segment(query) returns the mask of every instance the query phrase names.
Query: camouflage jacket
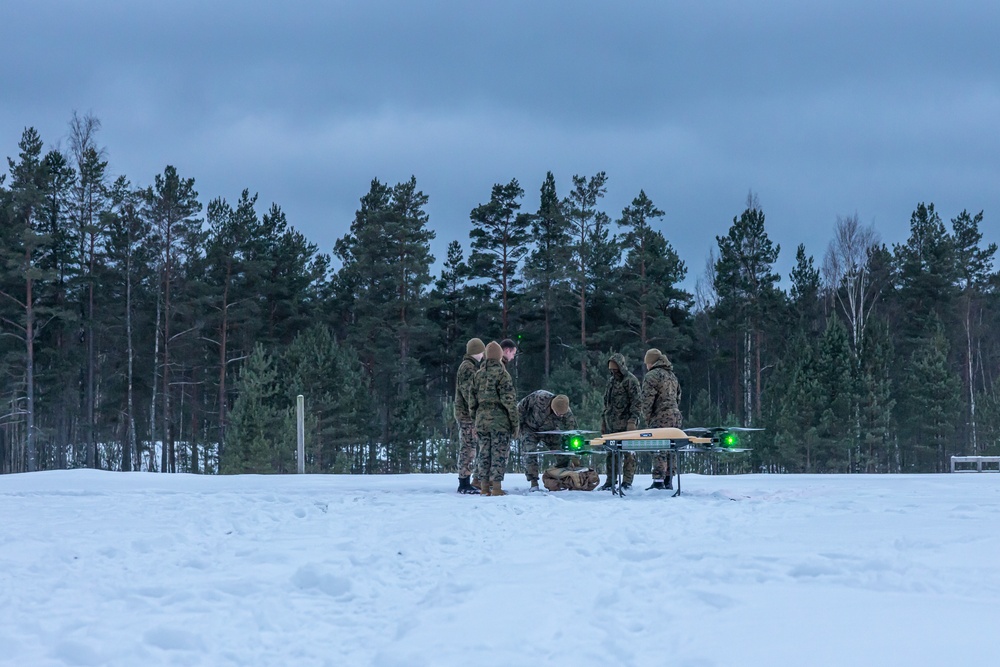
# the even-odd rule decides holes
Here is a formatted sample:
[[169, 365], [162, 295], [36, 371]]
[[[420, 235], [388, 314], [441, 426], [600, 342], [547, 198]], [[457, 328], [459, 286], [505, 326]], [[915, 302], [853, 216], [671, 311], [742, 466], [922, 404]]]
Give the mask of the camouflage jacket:
[[470, 408], [472, 397], [474, 375], [481, 365], [470, 355], [465, 355], [457, 371], [456, 378], [454, 409], [454, 416], [457, 422], [466, 422], [474, 420]]
[[635, 428], [639, 428], [639, 422], [642, 412], [642, 400], [639, 381], [628, 369], [623, 355], [617, 353], [610, 356], [609, 361], [614, 361], [622, 371], [623, 377], [619, 381], [612, 373], [604, 394], [601, 427], [601, 433], [614, 433], [628, 430], [628, 423], [633, 422]]
[[642, 413], [648, 428], [674, 427], [680, 427], [682, 419], [679, 407], [681, 392], [679, 384], [675, 375], [672, 370], [672, 364], [665, 357], [661, 357], [647, 372], [642, 382]]
[[479, 433], [502, 431], [516, 433], [519, 421], [515, 390], [510, 376], [499, 361], [488, 359], [476, 373], [473, 380], [472, 398], [469, 407], [475, 421], [476, 428]]
[[[561, 416], [556, 415], [551, 409], [551, 402], [555, 395], [547, 390], [538, 390], [526, 396], [518, 403], [518, 409], [522, 436], [532, 436], [539, 431], [570, 430], [577, 428], [577, 422], [572, 410]], [[536, 438], [553, 446], [558, 446], [560, 440], [559, 436], [540, 436]]]

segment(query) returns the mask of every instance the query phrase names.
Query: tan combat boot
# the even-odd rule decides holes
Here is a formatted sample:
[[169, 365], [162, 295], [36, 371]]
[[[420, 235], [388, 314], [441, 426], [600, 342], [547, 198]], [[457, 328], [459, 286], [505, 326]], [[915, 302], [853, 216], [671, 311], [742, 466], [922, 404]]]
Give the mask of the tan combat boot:
[[492, 487], [490, 495], [495, 496], [501, 496], [506, 495], [506, 492], [502, 490], [502, 484], [500, 480], [492, 482]]
[[489, 496], [491, 493], [491, 483], [488, 479], [484, 479], [480, 481], [481, 496]]

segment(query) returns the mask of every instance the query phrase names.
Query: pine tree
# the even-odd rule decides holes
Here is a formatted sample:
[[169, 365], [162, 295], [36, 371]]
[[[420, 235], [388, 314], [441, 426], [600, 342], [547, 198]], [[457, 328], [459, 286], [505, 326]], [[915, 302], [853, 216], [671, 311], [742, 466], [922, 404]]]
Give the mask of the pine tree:
[[25, 469], [30, 472], [38, 468], [38, 433], [36, 423], [36, 357], [35, 344], [39, 322], [39, 296], [38, 289], [47, 277], [40, 265], [49, 249], [50, 239], [42, 233], [42, 223], [48, 174], [41, 159], [42, 141], [34, 128], [26, 128], [19, 143], [19, 161], [8, 158], [11, 180], [9, 202], [11, 227], [7, 231], [5, 242], [0, 250], [3, 267], [7, 274], [1, 296], [12, 313], [4, 317], [4, 332], [21, 341], [24, 347], [21, 355], [23, 374], [17, 383], [24, 387], [24, 394], [15, 398], [16, 414], [24, 414], [25, 420], [24, 469], [18, 460], [15, 470]]
[[120, 378], [123, 383], [124, 404], [119, 409], [124, 418], [121, 470], [140, 469], [142, 454], [138, 428], [137, 373], [136, 367], [137, 345], [142, 327], [141, 304], [154, 288], [155, 277], [156, 250], [151, 243], [152, 228], [141, 213], [142, 203], [142, 192], [134, 190], [123, 175], [117, 179], [110, 190], [110, 209], [107, 215], [107, 234], [103, 251], [107, 264], [102, 282], [111, 292], [104, 301], [110, 308], [109, 318], [124, 334], [124, 345], [111, 347], [124, 353], [124, 368]]
[[521, 262], [529, 250], [529, 230], [532, 216], [519, 212], [524, 191], [515, 178], [505, 185], [494, 184], [489, 203], [479, 205], [469, 213], [473, 226], [469, 233], [472, 250], [469, 262], [474, 277], [486, 279], [493, 297], [501, 302], [501, 337], [509, 336], [511, 298], [522, 282], [518, 272]]
[[157, 175], [153, 186], [145, 191], [146, 215], [152, 226], [160, 256], [159, 260], [162, 310], [162, 320], [156, 324], [161, 331], [162, 361], [160, 365], [163, 408], [163, 446], [161, 450], [161, 472], [176, 471], [174, 442], [176, 433], [171, 395], [172, 348], [176, 331], [172, 328], [176, 317], [175, 307], [177, 296], [177, 275], [189, 252], [200, 247], [202, 238], [201, 221], [197, 216], [201, 209], [194, 186], [194, 179], [182, 179], [173, 166], [167, 166], [162, 175]]
[[972, 454], [976, 454], [979, 449], [977, 426], [975, 382], [976, 378], [975, 353], [983, 333], [975, 324], [980, 317], [985, 292], [993, 275], [992, 268], [993, 258], [997, 250], [997, 243], [992, 243], [982, 247], [982, 234], [978, 229], [983, 220], [983, 211], [973, 216], [964, 210], [952, 221], [952, 233], [958, 282], [956, 286], [961, 292], [960, 318], [964, 335], [962, 376], [968, 401], [968, 440]]
[[852, 472], [851, 452], [854, 444], [853, 408], [854, 376], [850, 345], [846, 329], [837, 317], [831, 317], [821, 341], [817, 363], [817, 377], [822, 398], [817, 431], [822, 449], [820, 456], [821, 472], [843, 471]]
[[912, 354], [906, 369], [899, 426], [900, 435], [904, 439], [903, 470], [945, 472], [949, 446], [953, 443], [963, 407], [962, 403], [961, 380], [950, 369], [947, 360], [949, 348], [943, 325], [936, 317], [932, 317], [929, 337], [919, 342]]
[[39, 230], [47, 240], [47, 251], [39, 257], [38, 268], [46, 279], [35, 284], [39, 309], [51, 312], [42, 319], [48, 324], [36, 333], [36, 384], [41, 389], [36, 402], [36, 414], [50, 416], [48, 428], [42, 425], [41, 430], [50, 434], [51, 450], [46, 454], [44, 440], [39, 443], [39, 457], [46, 467], [66, 468], [68, 464], [67, 449], [72, 424], [81, 422], [78, 413], [80, 405], [79, 386], [80, 353], [78, 341], [80, 307], [76, 300], [80, 267], [76, 241], [76, 231], [71, 219], [72, 200], [71, 191], [77, 174], [59, 150], [49, 150], [42, 160], [42, 170], [47, 176], [44, 194], [45, 204]]
[[238, 398], [234, 404], [223, 457], [220, 462], [221, 472], [229, 474], [254, 473], [291, 472], [295, 467], [295, 424], [290, 418], [290, 403], [279, 388], [277, 372], [273, 358], [258, 344], [241, 370], [237, 386]]
[[74, 113], [70, 126], [70, 141], [72, 157], [78, 175], [73, 190], [74, 217], [77, 228], [77, 238], [80, 245], [80, 259], [81, 275], [85, 289], [84, 302], [81, 311], [85, 313], [84, 330], [86, 341], [85, 423], [86, 441], [86, 467], [94, 468], [99, 466], [95, 431], [96, 398], [95, 393], [96, 369], [95, 314], [95, 299], [96, 275], [101, 272], [99, 250], [103, 246], [105, 233], [104, 225], [107, 196], [105, 177], [108, 162], [103, 159], [103, 150], [97, 147], [95, 135], [100, 128], [100, 121], [91, 115], [81, 118]]
[[560, 293], [568, 290], [568, 269], [570, 262], [570, 241], [569, 226], [556, 190], [555, 177], [548, 171], [541, 187], [539, 208], [532, 220], [531, 234], [536, 246], [525, 264], [524, 275], [528, 284], [528, 292], [533, 302], [539, 304], [542, 312], [544, 347], [542, 376], [545, 384], [549, 382], [552, 366], [552, 330]]
[[671, 317], [672, 312], [690, 306], [690, 295], [679, 287], [686, 275], [685, 265], [661, 232], [652, 228], [653, 220], [664, 218], [664, 212], [656, 207], [643, 190], [623, 211], [618, 224], [626, 231], [621, 238], [626, 254], [620, 290], [621, 300], [620, 317], [635, 338], [635, 350], [640, 355], [651, 346], [672, 353], [682, 347], [681, 336]]
[[822, 457], [819, 428], [822, 407], [824, 402], [816, 357], [817, 353], [812, 342], [800, 331], [790, 346], [790, 352], [779, 366], [779, 373], [788, 378], [778, 403], [774, 442], [779, 470], [810, 473], [819, 471]]
[[884, 320], [872, 320], [865, 329], [859, 361], [858, 404], [860, 423], [860, 445], [859, 470], [870, 473], [898, 471], [898, 460], [890, 449], [892, 442], [892, 414], [896, 401], [892, 396], [891, 369], [893, 365], [893, 352], [887, 324]]
[[933, 334], [927, 324], [934, 318], [945, 324], [952, 321], [953, 304], [957, 301], [957, 281], [954, 244], [933, 204], [920, 203], [910, 218], [910, 235], [905, 244], [893, 246], [893, 252], [897, 273], [896, 280], [898, 287], [897, 299], [903, 315], [900, 323], [901, 343], [899, 352], [908, 358], [920, 344]]
[[255, 267], [255, 288], [263, 298], [265, 329], [263, 333], [264, 340], [276, 345], [288, 345], [298, 332], [308, 327], [315, 317], [319, 299], [327, 279], [330, 260], [326, 255], [318, 253], [318, 246], [308, 241], [302, 233], [288, 224], [285, 213], [277, 204], [273, 204], [261, 218], [262, 234], [258, 240], [255, 259], [268, 269], [263, 275]]
[[607, 174], [602, 171], [589, 178], [578, 175], [572, 176], [573, 187], [563, 204], [563, 209], [570, 226], [572, 237], [573, 269], [570, 273], [571, 282], [578, 297], [578, 306], [580, 317], [580, 361], [581, 379], [586, 381], [588, 340], [587, 333], [587, 314], [590, 277], [594, 264], [591, 257], [595, 238], [595, 223], [598, 212], [596, 207], [598, 202], [606, 193]]
[[741, 346], [742, 365], [743, 415], [746, 424], [751, 424], [755, 415], [760, 415], [761, 395], [761, 352], [765, 320], [771, 313], [777, 298], [775, 286], [780, 277], [772, 270], [780, 251], [780, 245], [772, 244], [764, 229], [765, 215], [752, 195], [746, 208], [739, 218], [735, 218], [727, 236], [716, 237], [720, 253], [715, 265], [715, 289], [719, 296], [718, 310], [722, 313], [730, 327], [737, 327], [743, 331]]
[[815, 268], [813, 257], [806, 255], [804, 244], [799, 244], [796, 250], [796, 265], [789, 276], [791, 285], [789, 296], [797, 328], [811, 336], [816, 336], [819, 332], [823, 316], [821, 306], [820, 287], [821, 287], [819, 270]]
[[[424, 388], [410, 387], [415, 371], [409, 352], [415, 332], [423, 336], [424, 289], [429, 281], [429, 264], [433, 259], [429, 251], [430, 236], [423, 208], [426, 199], [412, 181], [390, 188], [373, 179], [369, 194], [363, 197], [349, 234], [337, 241], [335, 252], [343, 264], [334, 279], [340, 322], [347, 340], [358, 350], [364, 367], [369, 391], [374, 400], [374, 433], [379, 433], [379, 440], [370, 439], [366, 471], [375, 472], [381, 442], [395, 463], [406, 469], [413, 442], [422, 435], [423, 424], [415, 431], [409, 422], [395, 422], [402, 417], [398, 409], [418, 397], [425, 398]], [[386, 252], [393, 259], [400, 258], [401, 269], [385, 261]]]
[[307, 470], [315, 472], [351, 472], [356, 446], [362, 443], [366, 428], [364, 409], [366, 398], [364, 380], [359, 361], [354, 353], [335, 341], [326, 327], [314, 326], [300, 333], [285, 350], [281, 362], [288, 389], [283, 398], [290, 403], [299, 393], [305, 396], [308, 417], [306, 463]]

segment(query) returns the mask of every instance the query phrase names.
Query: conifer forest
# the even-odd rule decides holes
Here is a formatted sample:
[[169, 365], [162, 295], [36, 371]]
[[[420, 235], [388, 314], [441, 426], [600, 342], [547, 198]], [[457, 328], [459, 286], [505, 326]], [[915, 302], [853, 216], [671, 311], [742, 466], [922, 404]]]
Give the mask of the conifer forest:
[[[0, 473], [71, 468], [201, 473], [292, 473], [296, 468], [295, 396], [306, 396], [306, 472], [353, 473], [455, 472], [458, 436], [452, 413], [455, 373], [469, 338], [516, 340], [520, 351], [509, 367], [519, 397], [539, 388], [567, 394], [582, 428], [598, 428], [610, 352], [622, 352], [641, 381], [643, 352], [654, 346], [669, 355], [683, 390], [681, 407], [685, 426], [742, 425], [766, 429], [743, 437], [751, 452], [683, 458], [685, 470], [708, 472], [873, 473], [944, 472], [952, 455], [1000, 454], [1000, 277], [995, 266], [997, 225], [977, 210], [936, 210], [932, 192], [911, 204], [908, 239], [889, 245], [855, 213], [832, 220], [826, 246], [783, 248], [768, 238], [765, 209], [751, 193], [722, 236], [705, 238], [705, 256], [680, 258], [670, 242], [667, 202], [653, 202], [639, 187], [623, 211], [605, 210], [606, 173], [572, 175], [571, 188], [558, 191], [553, 173], [539, 183], [484, 183], [468, 218], [468, 238], [448, 244], [446, 257], [433, 257], [434, 222], [426, 212], [428, 197], [415, 178], [395, 184], [373, 180], [333, 248], [319, 248], [295, 228], [278, 204], [260, 202], [251, 187], [232, 199], [199, 191], [195, 178], [168, 165], [158, 174], [111, 177], [96, 117], [73, 115], [66, 145], [52, 149], [33, 128], [25, 129], [0, 184]], [[780, 253], [794, 254], [794, 269], [785, 277], [775, 272]]]

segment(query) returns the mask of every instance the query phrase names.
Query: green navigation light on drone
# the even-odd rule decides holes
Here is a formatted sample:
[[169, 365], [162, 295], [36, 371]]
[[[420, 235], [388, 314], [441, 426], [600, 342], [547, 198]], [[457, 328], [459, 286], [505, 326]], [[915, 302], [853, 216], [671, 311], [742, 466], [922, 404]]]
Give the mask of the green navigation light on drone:
[[732, 448], [738, 446], [739, 440], [735, 433], [725, 433], [722, 437], [721, 441], [723, 446], [727, 448]]
[[584, 437], [577, 435], [569, 437], [569, 449], [573, 451], [577, 451], [582, 449], [584, 445]]

